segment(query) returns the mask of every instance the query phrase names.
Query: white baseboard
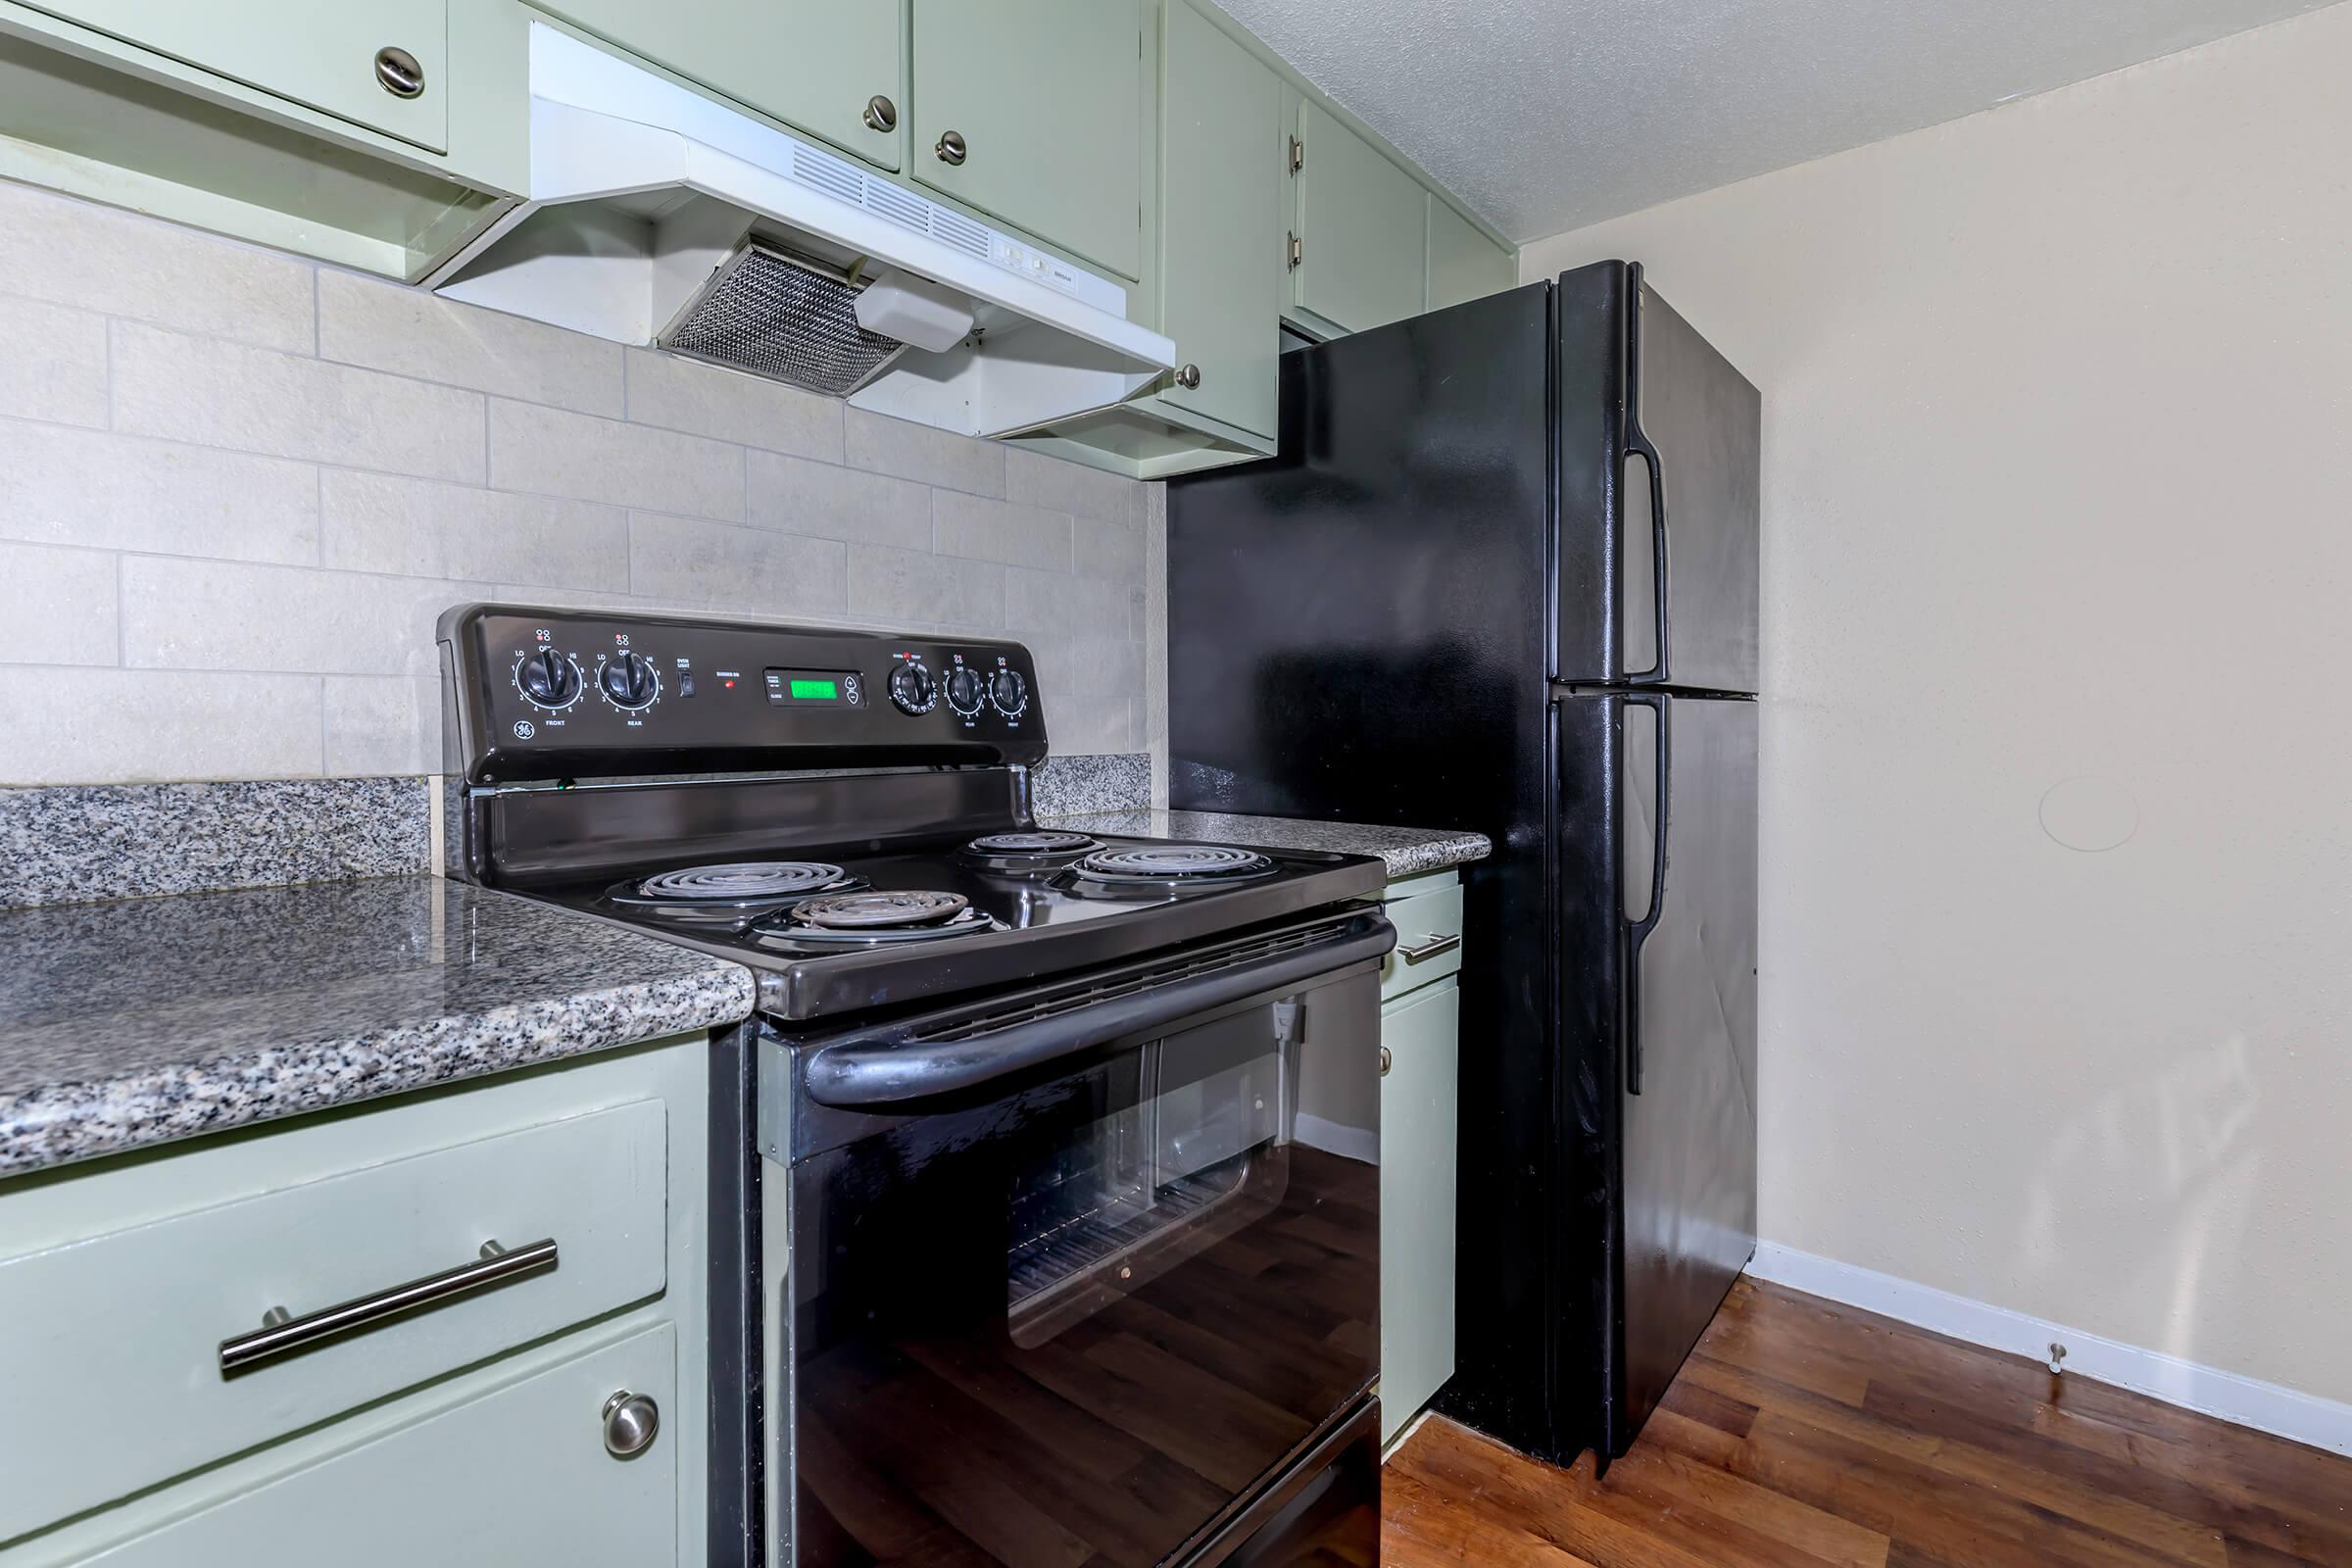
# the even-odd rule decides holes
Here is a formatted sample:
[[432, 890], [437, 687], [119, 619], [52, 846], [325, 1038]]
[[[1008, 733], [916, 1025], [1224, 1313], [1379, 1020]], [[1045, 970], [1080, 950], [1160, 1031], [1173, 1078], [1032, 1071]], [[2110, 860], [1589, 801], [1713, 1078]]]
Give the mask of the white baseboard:
[[2338, 1453], [2352, 1454], [2352, 1406], [2075, 1329], [1900, 1278], [1770, 1243], [1760, 1243], [1747, 1270], [1751, 1276], [1866, 1310], [1975, 1345], [2046, 1362], [2051, 1342], [2065, 1345], [2064, 1372], [2112, 1384], [2175, 1405]]

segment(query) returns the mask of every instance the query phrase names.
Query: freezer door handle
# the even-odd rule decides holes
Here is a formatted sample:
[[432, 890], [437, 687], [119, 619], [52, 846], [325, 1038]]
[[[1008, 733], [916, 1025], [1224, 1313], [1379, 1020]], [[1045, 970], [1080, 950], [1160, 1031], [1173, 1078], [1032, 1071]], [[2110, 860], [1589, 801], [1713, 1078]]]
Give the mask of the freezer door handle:
[[1655, 663], [1649, 670], [1625, 675], [1628, 685], [1662, 685], [1671, 683], [1670, 563], [1667, 479], [1660, 452], [1642, 427], [1642, 304], [1643, 297], [1642, 268], [1635, 263], [1629, 269], [1629, 299], [1626, 367], [1625, 447], [1627, 455], [1641, 457], [1647, 470], [1652, 561], [1651, 585], [1655, 642]]
[[1632, 1096], [1642, 1093], [1642, 993], [1640, 960], [1643, 946], [1660, 919], [1666, 891], [1669, 858], [1672, 698], [1662, 693], [1626, 696], [1623, 700], [1627, 707], [1650, 707], [1655, 716], [1656, 754], [1655, 806], [1649, 896], [1646, 908], [1639, 919], [1628, 921], [1625, 996], [1625, 1091]]

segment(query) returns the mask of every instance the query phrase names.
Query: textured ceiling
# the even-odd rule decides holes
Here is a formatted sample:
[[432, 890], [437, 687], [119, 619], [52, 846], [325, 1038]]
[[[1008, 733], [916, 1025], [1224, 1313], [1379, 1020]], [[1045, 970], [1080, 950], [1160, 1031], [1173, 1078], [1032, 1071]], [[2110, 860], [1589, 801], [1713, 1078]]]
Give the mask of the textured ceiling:
[[1229, 14], [1514, 240], [1532, 239], [1951, 119], [2318, 8], [2329, 0], [1220, 0]]

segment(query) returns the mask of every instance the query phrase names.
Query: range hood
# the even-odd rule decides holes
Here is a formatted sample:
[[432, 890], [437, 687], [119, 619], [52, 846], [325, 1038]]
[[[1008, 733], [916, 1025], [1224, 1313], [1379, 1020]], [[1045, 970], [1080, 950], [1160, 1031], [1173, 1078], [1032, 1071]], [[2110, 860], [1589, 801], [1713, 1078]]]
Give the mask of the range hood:
[[849, 399], [855, 405], [967, 434], [999, 436], [1120, 403], [1163, 376], [1175, 363], [1170, 340], [1125, 319], [1126, 290], [826, 151], [540, 23], [530, 24], [529, 194], [423, 282], [443, 295], [624, 343], [659, 346]]

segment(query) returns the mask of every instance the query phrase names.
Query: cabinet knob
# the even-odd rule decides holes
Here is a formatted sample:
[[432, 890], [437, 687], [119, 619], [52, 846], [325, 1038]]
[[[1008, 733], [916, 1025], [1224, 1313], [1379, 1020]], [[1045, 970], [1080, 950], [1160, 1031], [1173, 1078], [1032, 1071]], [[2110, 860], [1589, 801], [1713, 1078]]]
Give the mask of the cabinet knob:
[[897, 111], [894, 103], [888, 96], [877, 94], [869, 99], [862, 117], [865, 124], [874, 131], [887, 133], [894, 130], [897, 122]]
[[958, 131], [949, 130], [942, 134], [935, 146], [935, 154], [942, 161], [952, 166], [960, 166], [966, 161], [967, 147], [964, 137]]
[[1384, 1077], [1389, 1075], [1393, 1066], [1393, 1054], [1390, 1048], [1384, 1046], [1379, 1049], [1380, 1075]]
[[660, 1415], [657, 1403], [651, 1396], [622, 1390], [612, 1395], [603, 1407], [604, 1442], [609, 1452], [618, 1458], [631, 1458], [652, 1446], [659, 1431]]
[[1187, 389], [1198, 388], [1201, 382], [1201, 371], [1197, 364], [1188, 363], [1178, 368], [1174, 374], [1175, 384]]
[[404, 49], [387, 45], [376, 53], [373, 64], [376, 79], [384, 90], [399, 98], [412, 99], [421, 96], [425, 86], [424, 72], [416, 57]]

